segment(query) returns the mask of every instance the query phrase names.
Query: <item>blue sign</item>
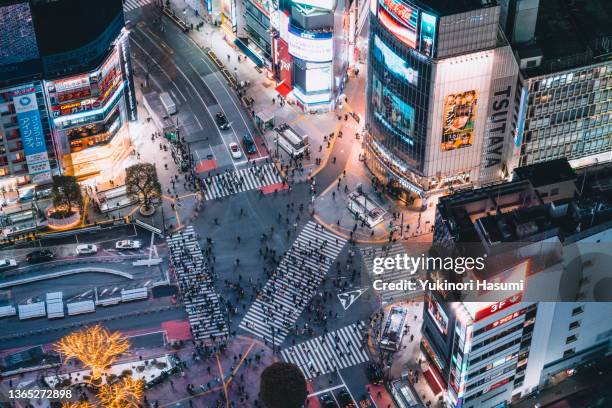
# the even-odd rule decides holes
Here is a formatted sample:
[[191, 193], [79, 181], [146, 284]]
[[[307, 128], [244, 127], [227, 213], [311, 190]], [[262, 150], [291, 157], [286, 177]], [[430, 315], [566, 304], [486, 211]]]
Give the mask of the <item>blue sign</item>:
[[35, 95], [35, 93], [30, 93], [23, 95], [18, 95], [14, 97], [15, 109], [17, 113], [17, 119], [20, 130], [22, 143], [24, 147], [25, 155], [29, 156], [47, 152], [45, 142], [45, 140]]
[[435, 37], [436, 17], [427, 13], [423, 12], [421, 15], [420, 34], [420, 42], [419, 49], [422, 54], [428, 57], [432, 57], [434, 52], [435, 44]]

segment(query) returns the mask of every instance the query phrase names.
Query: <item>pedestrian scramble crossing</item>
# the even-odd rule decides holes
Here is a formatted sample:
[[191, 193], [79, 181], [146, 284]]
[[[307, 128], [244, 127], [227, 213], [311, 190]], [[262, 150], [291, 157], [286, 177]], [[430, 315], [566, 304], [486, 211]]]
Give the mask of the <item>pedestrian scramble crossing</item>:
[[299, 367], [307, 379], [309, 379], [367, 362], [370, 358], [366, 351], [366, 343], [364, 333], [366, 325], [362, 322], [358, 322], [288, 348], [281, 350], [281, 356], [284, 361], [292, 363]]
[[214, 289], [213, 280], [205, 262], [193, 226], [189, 226], [185, 229], [167, 238], [168, 245], [170, 252], [171, 264], [188, 316], [193, 336], [198, 340], [207, 340], [222, 337], [228, 335], [228, 329], [224, 313], [222, 312], [218, 296]]
[[344, 247], [346, 240], [326, 230], [317, 223], [309, 221], [300, 232], [293, 244], [281, 259], [279, 265], [258, 295], [239, 325], [242, 329], [275, 345], [280, 345], [288, 334], [294, 331], [297, 320], [316, 292], [323, 279], [336, 258]]
[[267, 163], [259, 166], [250, 166], [239, 170], [226, 172], [213, 176], [204, 178], [203, 191], [205, 200], [211, 200], [275, 184], [282, 183], [282, 179], [273, 163]]
[[124, 0], [123, 2], [123, 6], [124, 12], [128, 12], [145, 6], [149, 4], [153, 3], [153, 0]]
[[[374, 258], [379, 257], [384, 257], [395, 258], [396, 255], [408, 253], [409, 256], [420, 256], [423, 251], [419, 251], [420, 248], [411, 248], [409, 253], [409, 249], [403, 242], [396, 242], [391, 245], [361, 248], [362, 259], [369, 275], [372, 280], [381, 280], [384, 282], [399, 282], [403, 280], [414, 280], [425, 276], [425, 271], [419, 271], [413, 275], [412, 270], [386, 270], [383, 274], [375, 275], [373, 272], [373, 266]], [[384, 290], [382, 291], [376, 291], [383, 303], [390, 303], [403, 300], [407, 300], [412, 296], [421, 292], [418, 291], [410, 291], [405, 292], [399, 291]]]

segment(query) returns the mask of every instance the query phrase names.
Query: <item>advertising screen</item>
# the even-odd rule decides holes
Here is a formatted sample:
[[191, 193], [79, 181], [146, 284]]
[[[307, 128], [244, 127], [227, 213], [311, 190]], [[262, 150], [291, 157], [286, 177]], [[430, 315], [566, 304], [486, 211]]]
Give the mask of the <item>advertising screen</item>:
[[422, 54], [428, 57], [432, 57], [434, 52], [435, 26], [436, 28], [436, 17], [427, 13], [421, 13], [420, 34], [419, 49]]
[[443, 122], [443, 129], [441, 147], [442, 151], [448, 151], [466, 147], [472, 146], [473, 142], [475, 120], [477, 109], [478, 91], [474, 90], [447, 95], [444, 101]]
[[376, 34], [374, 37], [374, 49], [373, 54], [375, 58], [400, 80], [404, 80], [417, 87], [418, 79], [418, 71], [415, 70], [408, 66], [408, 62], [404, 60], [390, 49]]
[[26, 2], [0, 7], [0, 26], [3, 28], [0, 31], [0, 65], [11, 65], [38, 58], [39, 53], [32, 21], [32, 17], [29, 4]]
[[287, 40], [289, 47], [289, 53], [293, 56], [308, 62], [330, 62], [333, 58], [333, 40], [331, 32], [319, 33], [316, 34], [303, 32], [296, 28], [290, 26]]
[[306, 78], [305, 83], [307, 92], [311, 92], [326, 91], [331, 89], [331, 63], [327, 63], [319, 64], [308, 63], [306, 67]]
[[429, 297], [427, 304], [428, 306], [428, 312], [432, 318], [438, 328], [442, 334], [446, 336], [448, 332], [448, 324], [449, 320], [448, 317], [444, 311], [440, 306], [433, 298]]
[[373, 76], [372, 101], [372, 105], [374, 108], [374, 114], [377, 119], [394, 134], [400, 137], [406, 143], [411, 145], [414, 143], [413, 139], [415, 115], [414, 108], [402, 100], [386, 86], [375, 76]]
[[380, 4], [378, 16], [381, 23], [401, 41], [412, 48], [417, 48], [417, 32], [418, 10], [405, 4], [401, 3], [397, 0], [380, 0]]

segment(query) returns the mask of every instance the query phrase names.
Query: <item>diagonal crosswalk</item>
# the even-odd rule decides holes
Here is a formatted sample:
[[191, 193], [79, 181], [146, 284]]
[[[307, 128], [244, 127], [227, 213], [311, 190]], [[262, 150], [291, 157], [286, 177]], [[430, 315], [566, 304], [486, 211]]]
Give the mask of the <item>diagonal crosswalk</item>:
[[235, 171], [230, 171], [213, 176], [204, 179], [204, 200], [210, 200], [215, 199], [275, 184], [282, 183], [282, 178], [278, 173], [276, 167], [271, 163], [267, 163], [259, 166], [251, 166]]
[[[424, 277], [424, 270], [416, 274], [412, 274], [410, 270], [394, 270], [386, 271], [380, 275], [374, 275], [373, 270], [373, 266], [374, 258], [379, 257], [386, 257], [393, 258], [399, 254], [410, 253], [404, 243], [400, 242], [396, 242], [390, 246], [376, 247], [366, 247], [360, 249], [363, 261], [368, 274], [372, 280], [381, 279], [385, 282], [399, 282], [403, 280], [414, 280], [420, 277]], [[411, 296], [419, 293], [419, 291], [412, 291], [406, 292], [386, 290], [377, 292], [383, 302], [390, 303], [395, 301], [406, 300]]]
[[366, 351], [364, 331], [366, 325], [362, 322], [358, 322], [309, 340], [291, 347], [281, 350], [281, 356], [284, 361], [292, 363], [299, 367], [307, 379], [350, 367], [369, 361], [369, 357]]
[[128, 12], [145, 6], [149, 4], [153, 3], [153, 0], [124, 0], [123, 5], [124, 12]]
[[288, 334], [295, 328], [295, 323], [316, 292], [328, 270], [345, 245], [346, 240], [326, 230], [317, 223], [309, 221], [300, 232], [290, 249], [285, 254], [273, 275], [258, 294], [257, 298], [247, 312], [239, 326], [244, 330], [276, 345], [280, 345]]
[[206, 340], [229, 335], [225, 316], [221, 309], [219, 298], [214, 288], [212, 276], [205, 263], [193, 226], [188, 226], [184, 231], [176, 233], [166, 240], [170, 251], [171, 263], [188, 316], [194, 338], [198, 340]]

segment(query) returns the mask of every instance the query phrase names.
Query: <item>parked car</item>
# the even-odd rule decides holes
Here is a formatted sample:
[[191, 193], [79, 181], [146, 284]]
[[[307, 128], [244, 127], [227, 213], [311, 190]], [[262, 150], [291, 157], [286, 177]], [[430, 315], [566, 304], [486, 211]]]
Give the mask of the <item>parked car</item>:
[[257, 153], [257, 149], [254, 141], [252, 136], [249, 134], [245, 134], [243, 137], [243, 143], [244, 143], [247, 154], [253, 154]]
[[7, 270], [12, 268], [17, 267], [18, 263], [15, 259], [5, 258], [4, 259], [0, 259], [0, 271], [3, 270]]
[[337, 394], [337, 398], [341, 408], [352, 408], [356, 407], [356, 406], [352, 398], [348, 392], [344, 389], [343, 389]]
[[234, 142], [233, 142], [229, 144], [229, 148], [232, 158], [237, 159], [241, 158], [242, 156], [242, 152], [238, 144]]
[[337, 408], [337, 406], [334, 401], [331, 395], [327, 394], [323, 394], [319, 396], [319, 400], [322, 408]]
[[141, 248], [141, 241], [137, 240], [120, 240], [122, 241], [117, 241], [115, 245], [115, 248], [121, 250], [133, 249], [137, 249]]
[[55, 256], [55, 254], [50, 250], [44, 249], [42, 250], [38, 250], [31, 252], [26, 255], [26, 261], [29, 263], [37, 263], [51, 261]]
[[218, 112], [215, 116], [216, 122], [218, 127], [222, 130], [226, 130], [230, 128], [230, 124], [227, 119], [224, 113], [222, 112]]
[[91, 244], [81, 244], [76, 247], [76, 251], [77, 255], [84, 255], [93, 254], [97, 253], [98, 249], [97, 245]]

